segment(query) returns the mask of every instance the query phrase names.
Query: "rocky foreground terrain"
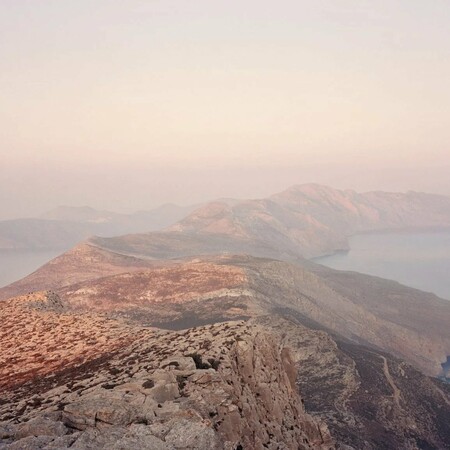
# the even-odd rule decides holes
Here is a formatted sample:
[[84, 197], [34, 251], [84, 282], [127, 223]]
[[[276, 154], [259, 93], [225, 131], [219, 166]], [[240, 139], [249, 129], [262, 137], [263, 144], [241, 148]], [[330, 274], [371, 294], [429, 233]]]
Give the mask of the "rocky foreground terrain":
[[[327, 285], [314, 271], [282, 262], [241, 256], [210, 257], [137, 269], [135, 264], [123, 266], [123, 273], [117, 273], [120, 255], [110, 267], [114, 274], [58, 287], [55, 293], [45, 292], [29, 294], [0, 302], [1, 352], [0, 449], [54, 448], [155, 449], [304, 449], [448, 449], [450, 401], [449, 385], [422, 374], [418, 367], [435, 374], [439, 367], [439, 348], [448, 351], [447, 309], [437, 301], [440, 318], [434, 318], [437, 329], [416, 331], [421, 322], [414, 318], [414, 309], [392, 322], [383, 317], [387, 307], [401, 309], [410, 296], [398, 285], [375, 310], [344, 295], [336, 284]], [[382, 348], [387, 347], [401, 358], [393, 357]], [[105, 259], [105, 250], [91, 248]], [[80, 270], [81, 280], [87, 273]]]
[[[138, 328], [93, 314], [88, 317], [67, 311], [54, 294], [40, 293], [2, 303], [2, 320], [12, 329], [28, 310], [38, 331], [26, 326], [22, 335], [5, 333], [1, 337], [3, 344], [11, 348], [29, 339], [31, 345], [20, 348], [20, 360], [2, 351], [2, 369], [6, 372], [21, 375], [3, 382], [0, 407], [0, 448], [5, 449], [131, 449], [264, 449], [333, 449], [334, 444], [326, 425], [306, 413], [296, 385], [296, 371], [290, 352], [260, 325], [254, 322], [230, 322], [175, 332]], [[51, 329], [56, 315], [60, 315], [66, 331]], [[79, 344], [74, 353], [63, 337]], [[34, 369], [24, 374], [20, 370], [25, 365]], [[50, 366], [46, 362], [54, 360], [58, 363]], [[80, 334], [80, 339], [74, 338], [73, 334]], [[63, 340], [55, 339], [62, 334]]]

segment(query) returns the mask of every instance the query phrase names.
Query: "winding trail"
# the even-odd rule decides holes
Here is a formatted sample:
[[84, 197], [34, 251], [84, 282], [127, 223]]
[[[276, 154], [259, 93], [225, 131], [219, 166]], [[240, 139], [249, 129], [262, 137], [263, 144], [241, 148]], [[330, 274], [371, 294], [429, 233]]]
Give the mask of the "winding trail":
[[393, 398], [396, 405], [399, 409], [401, 409], [400, 400], [401, 392], [400, 390], [395, 383], [393, 378], [391, 374], [390, 373], [387, 360], [384, 356], [380, 355], [383, 361], [383, 371], [386, 378], [393, 391]]

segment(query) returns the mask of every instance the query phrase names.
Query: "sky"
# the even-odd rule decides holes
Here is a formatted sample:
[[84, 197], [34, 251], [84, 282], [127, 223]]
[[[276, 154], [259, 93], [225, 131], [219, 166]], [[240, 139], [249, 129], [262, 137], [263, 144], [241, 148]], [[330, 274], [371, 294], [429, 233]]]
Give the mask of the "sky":
[[220, 197], [260, 198], [295, 184], [313, 182], [359, 190], [419, 190], [450, 195], [450, 2], [446, 0], [277, 0], [185, 0], [0, 0], [0, 219], [33, 216], [59, 205], [84, 205], [124, 212], [151, 208], [167, 202], [192, 204]]

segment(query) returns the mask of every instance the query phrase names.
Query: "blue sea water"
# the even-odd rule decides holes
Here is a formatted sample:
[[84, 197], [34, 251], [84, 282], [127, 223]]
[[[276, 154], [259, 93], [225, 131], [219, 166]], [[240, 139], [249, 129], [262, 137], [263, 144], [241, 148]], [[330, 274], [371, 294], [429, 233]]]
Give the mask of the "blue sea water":
[[339, 253], [329, 256], [318, 258], [314, 262], [339, 270], [350, 270], [398, 281], [402, 284], [435, 294], [450, 301], [450, 231], [430, 231], [428, 232], [395, 232], [357, 235], [350, 238], [350, 251], [345, 253]]
[[0, 287], [5, 286], [31, 273], [44, 264], [63, 252], [63, 250], [0, 250]]

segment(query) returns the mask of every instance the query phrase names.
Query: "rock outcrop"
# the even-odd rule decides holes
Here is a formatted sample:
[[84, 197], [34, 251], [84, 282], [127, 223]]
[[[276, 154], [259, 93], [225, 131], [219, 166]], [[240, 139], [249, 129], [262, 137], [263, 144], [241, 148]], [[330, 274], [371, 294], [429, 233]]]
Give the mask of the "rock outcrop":
[[92, 359], [69, 370], [54, 369], [53, 373], [39, 379], [22, 380], [22, 384], [7, 389], [8, 403], [3, 398], [0, 410], [0, 449], [44, 448], [108, 449], [333, 449], [334, 444], [325, 424], [306, 413], [296, 387], [296, 370], [288, 349], [280, 347], [279, 341], [265, 331], [261, 325], [240, 321], [207, 326], [176, 333], [146, 330], [128, 346], [119, 349], [107, 358]]
[[289, 320], [263, 317], [257, 321], [278, 337], [285, 346], [289, 347], [298, 371], [297, 383], [304, 400], [306, 410], [326, 422], [339, 447], [347, 449], [390, 450], [394, 448], [403, 449], [449, 449], [450, 424], [447, 417], [450, 412], [450, 385], [425, 376], [408, 364], [376, 349], [354, 344], [318, 330], [313, 330], [303, 326], [289, 315]]

